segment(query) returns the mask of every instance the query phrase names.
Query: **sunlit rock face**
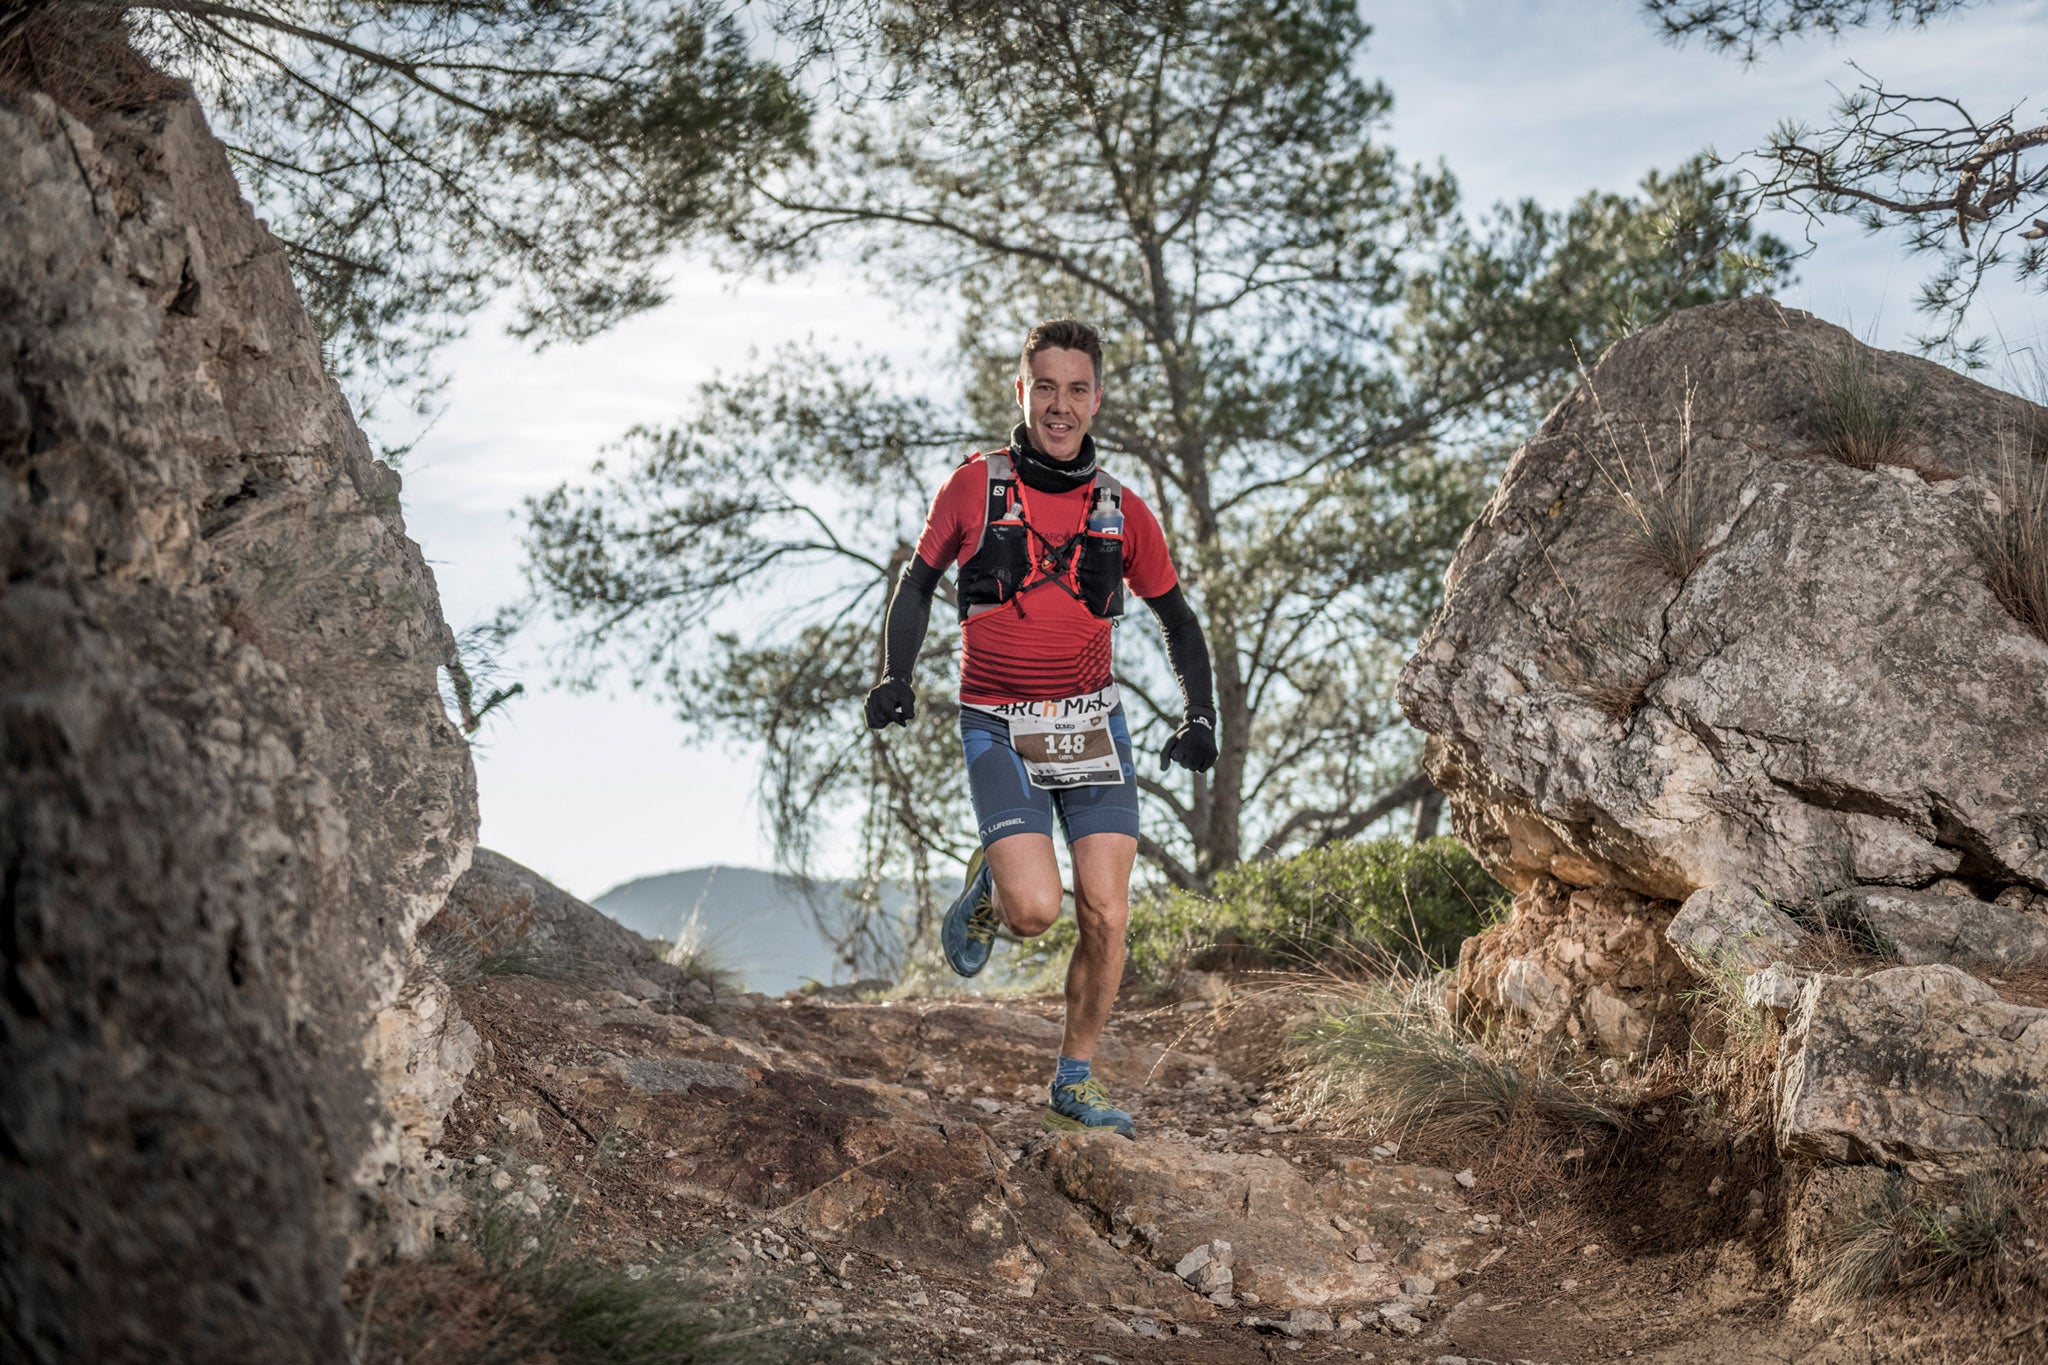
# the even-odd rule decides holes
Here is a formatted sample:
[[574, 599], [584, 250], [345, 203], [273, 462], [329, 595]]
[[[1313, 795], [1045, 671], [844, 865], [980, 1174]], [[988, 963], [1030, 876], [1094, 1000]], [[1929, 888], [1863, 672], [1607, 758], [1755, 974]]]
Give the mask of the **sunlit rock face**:
[[[1689, 974], [1800, 963], [1815, 930], [1883, 958], [1993, 970], [2032, 960], [2048, 942], [2048, 648], [1989, 587], [1982, 527], [2007, 473], [2048, 451], [2048, 412], [1926, 361], [1865, 349], [1845, 332], [1761, 298], [1691, 310], [1616, 344], [1516, 456], [1449, 571], [1446, 604], [1402, 676], [1402, 706], [1428, 737], [1426, 766], [1449, 797], [1459, 832], [1495, 876], [1519, 893], [1515, 920], [1466, 948], [1460, 1000], [1533, 1031], [1633, 1046]], [[1820, 412], [1843, 372], [1863, 376], [1870, 405], [1904, 413], [1904, 437], [1872, 468], [1857, 468], [1828, 450]], [[1638, 921], [1664, 924], [1683, 969], [1641, 950], [1632, 994], [1570, 967]], [[1806, 1019], [1802, 1036], [1827, 1036], [1826, 1020]], [[1820, 994], [1822, 1016], [1845, 994]], [[1827, 1091], [1809, 1075], [1799, 1093]]]
[[[437, 1016], [439, 1005], [404, 997], [414, 934], [468, 863], [477, 820], [471, 756], [442, 710], [435, 678], [452, 645], [429, 570], [403, 530], [396, 475], [375, 460], [330, 378], [278, 244], [251, 214], [194, 102], [178, 93], [84, 123], [37, 94], [0, 97], [0, 557], [0, 849], [5, 1178], [0, 1184], [9, 1340], [36, 1359], [346, 1360], [340, 1278], [347, 1258], [378, 1246], [401, 1120], [379, 1087], [379, 1042], [412, 1049], [414, 1033], [378, 1016], [395, 1007]], [[446, 1101], [431, 1083], [399, 1107]]]
[[[1955, 877], [1988, 901], [2010, 886], [2048, 889], [2048, 645], [2019, 624], [1988, 588], [1974, 530], [2001, 458], [2027, 427], [2048, 432], [2048, 413], [1923, 360], [1869, 351], [1871, 383], [1909, 410], [1908, 467], [1853, 468], [1819, 450], [1813, 426], [1828, 365], [1853, 338], [1808, 316], [1758, 299], [1694, 309], [1616, 345], [1518, 455], [1452, 565], [1445, 606], [1402, 677], [1403, 709], [1430, 736], [1430, 768], [1452, 797], [1460, 831], [1496, 874], [1517, 890], [1544, 876], [1673, 900], [1725, 881], [1793, 901], [1856, 883], [1916, 887]], [[1657, 483], [1691, 493], [1705, 556], [1682, 579], [1646, 560], [1625, 492], [1653, 505]]]

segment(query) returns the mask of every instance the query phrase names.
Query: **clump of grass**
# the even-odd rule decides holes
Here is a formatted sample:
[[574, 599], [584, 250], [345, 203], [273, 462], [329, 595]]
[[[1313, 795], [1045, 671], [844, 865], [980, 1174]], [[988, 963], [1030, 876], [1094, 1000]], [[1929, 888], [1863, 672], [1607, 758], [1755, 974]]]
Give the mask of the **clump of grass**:
[[2001, 441], [1997, 464], [1993, 472], [1995, 500], [1981, 508], [1976, 528], [1979, 553], [1985, 564], [1987, 582], [1999, 602], [2020, 624], [2044, 641], [2048, 641], [2048, 443], [2040, 433], [2028, 431], [2023, 439], [2015, 432]]
[[[1615, 432], [1615, 424], [1605, 411], [1590, 375], [1581, 369], [1581, 378], [1591, 396], [1608, 449], [1605, 455], [1588, 450], [1608, 489], [1609, 499], [1624, 515], [1625, 534], [1609, 547], [1608, 558], [1624, 578], [1624, 586], [1659, 587], [1663, 579], [1682, 584], [1706, 555], [1712, 527], [1706, 501], [1700, 494], [1695, 477], [1692, 419], [1694, 387], [1687, 375], [1680, 412], [1678, 451], [1673, 472], [1667, 475], [1645, 429], [1640, 433], [1641, 455], [1631, 455]], [[1635, 586], [1626, 581], [1630, 578], [1650, 580]]]
[[580, 984], [589, 974], [569, 955], [548, 950], [528, 940], [521, 940], [480, 956], [476, 963], [476, 974], [486, 977], [524, 976], [566, 984]]
[[1666, 674], [1667, 666], [1660, 657], [1654, 658], [1625, 630], [1606, 620], [1584, 620], [1566, 636], [1564, 651], [1549, 656], [1550, 671], [1564, 691], [1585, 701], [1611, 719], [1625, 723], [1641, 708], [1651, 687]]
[[1819, 405], [1810, 418], [1813, 433], [1823, 452], [1857, 469], [1870, 470], [1881, 464], [1913, 466], [1908, 455], [1916, 391], [1910, 389], [1901, 394], [1888, 394], [1874, 374], [1872, 350], [1851, 340], [1819, 360], [1817, 378]]
[[1569, 1140], [1623, 1129], [1623, 1113], [1586, 1088], [1573, 1086], [1453, 1024], [1443, 999], [1444, 976], [1433, 973], [1338, 989], [1293, 1041], [1297, 1052], [1296, 1090], [1305, 1106], [1323, 1113], [1340, 1127], [1402, 1142], [1422, 1139], [1427, 1146], [1469, 1150], [1476, 1140], [1498, 1145], [1512, 1135], [1526, 1141], [1534, 1132]]
[[1815, 1306], [1839, 1312], [1853, 1311], [1888, 1295], [1925, 1291], [1942, 1293], [1973, 1277], [1995, 1277], [2003, 1261], [2016, 1257], [2022, 1246], [2023, 1197], [2009, 1169], [1977, 1174], [1947, 1186], [1920, 1185], [1896, 1174], [1839, 1225], [1808, 1289]]
[[421, 1261], [368, 1273], [359, 1296], [357, 1358], [369, 1365], [418, 1360], [477, 1365], [548, 1359], [562, 1365], [674, 1365], [738, 1359], [702, 1306], [670, 1275], [643, 1266], [629, 1270], [605, 1265], [573, 1250], [571, 1201], [560, 1195], [536, 1212], [520, 1204], [517, 1189], [504, 1194], [481, 1185], [467, 1217], [466, 1241], [444, 1247]]
[[1731, 956], [1710, 964], [1707, 970], [1698, 976], [1696, 985], [1682, 993], [1682, 999], [1693, 1008], [1695, 1016], [1709, 1027], [1712, 1036], [1704, 1038], [1695, 1033], [1693, 1050], [1725, 1054], [1736, 1060], [1774, 1054], [1778, 1030], [1768, 1010], [1749, 1001], [1745, 989], [1750, 972], [1746, 965]]

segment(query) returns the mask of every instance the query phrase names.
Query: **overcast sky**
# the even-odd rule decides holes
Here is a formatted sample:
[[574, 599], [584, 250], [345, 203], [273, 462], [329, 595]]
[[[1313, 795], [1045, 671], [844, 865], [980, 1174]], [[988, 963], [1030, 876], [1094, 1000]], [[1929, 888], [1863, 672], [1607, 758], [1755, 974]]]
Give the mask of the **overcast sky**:
[[[1460, 181], [1468, 211], [1527, 196], [1560, 207], [1590, 189], [1629, 191], [1650, 168], [1669, 168], [1707, 145], [1730, 155], [1756, 145], [1781, 117], [1824, 118], [1835, 85], [1855, 84], [1852, 60], [1897, 88], [1962, 96], [1978, 114], [2026, 100], [2025, 112], [2042, 116], [2048, 0], [2005, 0], [1919, 30], [1796, 43], [1749, 67], [1696, 45], [1676, 50], [1660, 40], [1633, 0], [1431, 0], [1431, 4], [1365, 4], [1374, 31], [1363, 66], [1395, 95], [1390, 140], [1407, 161], [1446, 162]], [[407, 526], [435, 568], [447, 616], [458, 629], [486, 617], [518, 592], [519, 499], [581, 475], [633, 423], [674, 421], [701, 380], [747, 367], [749, 351], [807, 339], [840, 346], [852, 335], [912, 366], [929, 354], [930, 319], [908, 319], [842, 269], [773, 284], [737, 283], [679, 261], [669, 304], [585, 345], [533, 354], [484, 323], [440, 357], [451, 378], [441, 416], [404, 463]], [[744, 742], [697, 744], [658, 700], [623, 685], [583, 696], [553, 688], [536, 660], [522, 652], [509, 661], [529, 691], [489, 726], [478, 755], [484, 842], [587, 898], [632, 877], [710, 863], [767, 866], [770, 855], [755, 805], [753, 755]], [[1899, 349], [1918, 324], [1910, 306], [1925, 264], [1853, 229], [1830, 232], [1780, 299]], [[1999, 280], [1976, 321], [2017, 347], [2041, 337], [2048, 301]], [[396, 421], [378, 429], [387, 441], [416, 434]]]

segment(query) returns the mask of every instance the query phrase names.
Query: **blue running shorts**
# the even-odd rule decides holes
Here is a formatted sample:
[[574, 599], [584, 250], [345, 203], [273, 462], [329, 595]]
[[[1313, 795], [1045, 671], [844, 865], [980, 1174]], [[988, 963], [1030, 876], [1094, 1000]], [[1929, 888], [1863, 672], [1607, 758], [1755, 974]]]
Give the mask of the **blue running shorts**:
[[1010, 835], [1029, 833], [1051, 835], [1055, 811], [1067, 844], [1096, 833], [1121, 833], [1135, 838], [1139, 831], [1138, 804], [1131, 745], [1126, 717], [1120, 704], [1111, 712], [1108, 724], [1124, 776], [1120, 784], [1070, 787], [1054, 791], [1031, 786], [1023, 761], [1012, 746], [1008, 727], [1004, 720], [962, 705], [959, 723], [966, 767], [981, 841], [984, 847]]

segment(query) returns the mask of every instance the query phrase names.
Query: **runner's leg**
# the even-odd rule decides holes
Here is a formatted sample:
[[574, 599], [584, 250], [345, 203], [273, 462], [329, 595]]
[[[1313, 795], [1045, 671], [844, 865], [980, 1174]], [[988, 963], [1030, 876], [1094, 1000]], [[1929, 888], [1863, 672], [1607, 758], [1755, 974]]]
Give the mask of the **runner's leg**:
[[1028, 939], [1046, 931], [1057, 919], [1061, 910], [1062, 886], [1054, 845], [1050, 834], [1028, 833], [1011, 834], [986, 845], [985, 852], [995, 887], [994, 901], [999, 915], [1012, 932]]
[[1066, 1020], [1062, 1055], [1078, 1060], [1089, 1060], [1114, 1004], [1124, 964], [1129, 885], [1137, 850], [1136, 837], [1120, 833], [1099, 833], [1080, 836], [1069, 846], [1074, 866], [1078, 943], [1070, 963], [1066, 984]]

